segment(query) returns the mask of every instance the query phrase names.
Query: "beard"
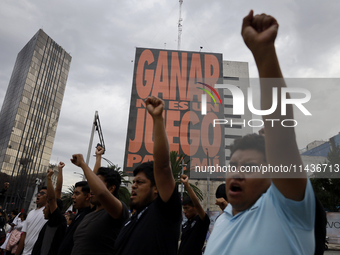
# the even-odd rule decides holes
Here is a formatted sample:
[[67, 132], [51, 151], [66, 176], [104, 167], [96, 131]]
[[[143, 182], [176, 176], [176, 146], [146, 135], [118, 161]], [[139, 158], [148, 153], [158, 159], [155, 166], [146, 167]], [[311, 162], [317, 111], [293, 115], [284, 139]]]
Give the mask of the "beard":
[[153, 191], [151, 187], [149, 191], [149, 192], [145, 198], [140, 201], [136, 202], [130, 201], [130, 209], [131, 211], [135, 210], [138, 211], [142, 209], [152, 202], [154, 200], [153, 195]]

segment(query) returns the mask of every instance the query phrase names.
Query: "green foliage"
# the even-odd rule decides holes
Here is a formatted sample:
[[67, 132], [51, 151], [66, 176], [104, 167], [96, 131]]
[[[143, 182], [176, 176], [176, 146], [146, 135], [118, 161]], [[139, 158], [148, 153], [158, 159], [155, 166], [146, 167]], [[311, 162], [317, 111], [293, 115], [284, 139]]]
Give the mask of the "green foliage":
[[[190, 160], [189, 158], [188, 160], [186, 155], [182, 154], [179, 155], [177, 151], [171, 151], [170, 154], [170, 161], [173, 174], [173, 176], [177, 185], [181, 185], [180, 176], [182, 172], [182, 160], [183, 158], [185, 166], [187, 167], [184, 173], [190, 177], [190, 169], [189, 162], [190, 164]], [[201, 190], [196, 186], [190, 183], [189, 183], [191, 187], [200, 201], [204, 200], [203, 199], [203, 194]], [[185, 188], [183, 197], [189, 196]]]
[[72, 196], [74, 192], [75, 189], [75, 185], [71, 185], [73, 186], [69, 187], [66, 193], [62, 195], [61, 199], [63, 203], [63, 211], [66, 211], [73, 203]]
[[[335, 172], [336, 166], [340, 166], [340, 147], [336, 146], [333, 150], [329, 152], [327, 157], [328, 161], [323, 163], [328, 165], [326, 169], [328, 173], [331, 166], [333, 170], [332, 173], [327, 174], [323, 172], [319, 173], [314, 173], [312, 179], [311, 177], [311, 182], [315, 193], [321, 202], [325, 209], [331, 212], [339, 212], [340, 206], [340, 172]], [[326, 176], [328, 178], [323, 178]]]

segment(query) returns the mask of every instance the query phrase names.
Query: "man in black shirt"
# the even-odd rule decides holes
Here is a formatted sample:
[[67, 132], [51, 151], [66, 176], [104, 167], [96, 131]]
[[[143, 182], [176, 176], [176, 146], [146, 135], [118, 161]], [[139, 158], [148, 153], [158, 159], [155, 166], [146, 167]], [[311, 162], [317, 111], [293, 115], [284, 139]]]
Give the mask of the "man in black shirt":
[[184, 185], [189, 195], [182, 203], [185, 216], [188, 220], [182, 227], [182, 231], [181, 242], [178, 254], [181, 255], [189, 254], [196, 255], [202, 255], [202, 249], [210, 223], [210, 219], [202, 207], [196, 195], [192, 189], [189, 183], [189, 179], [187, 175], [181, 174], [181, 181]]
[[86, 215], [84, 219], [77, 229], [74, 234], [74, 246], [72, 251], [72, 255], [92, 254], [106, 254], [111, 255], [113, 252], [114, 244], [119, 232], [129, 215], [126, 205], [118, 199], [118, 194], [121, 182], [120, 174], [115, 169], [100, 167], [96, 174], [86, 164], [81, 154], [76, 154], [72, 156], [71, 162], [82, 168], [87, 179], [91, 190], [91, 203], [96, 206], [96, 210]]
[[133, 171], [135, 177], [133, 181], [130, 203], [131, 208], [136, 210], [132, 217], [126, 222], [117, 239], [115, 245], [115, 250], [116, 254], [125, 254], [129, 255], [134, 254], [177, 254], [177, 250], [180, 230], [181, 216], [181, 206], [180, 199], [170, 165], [170, 158], [169, 145], [165, 129], [164, 120], [162, 114], [164, 106], [164, 102], [160, 99], [156, 97], [149, 97], [146, 101], [146, 108], [153, 119], [154, 127], [154, 162], [143, 163]]
[[74, 243], [73, 238], [74, 233], [80, 223], [87, 214], [93, 211], [90, 206], [90, 189], [86, 181], [80, 181], [75, 184], [75, 188], [74, 193], [72, 196], [73, 203], [73, 207], [78, 210], [75, 218], [69, 226], [66, 231], [65, 236], [58, 250], [58, 255], [70, 255], [72, 251]]

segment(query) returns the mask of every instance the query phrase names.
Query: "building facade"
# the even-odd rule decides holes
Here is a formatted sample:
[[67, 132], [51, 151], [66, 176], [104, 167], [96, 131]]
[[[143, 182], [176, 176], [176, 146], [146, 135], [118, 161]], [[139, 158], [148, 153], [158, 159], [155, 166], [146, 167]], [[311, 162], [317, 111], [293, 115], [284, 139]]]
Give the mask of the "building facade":
[[[229, 165], [231, 146], [235, 139], [239, 138], [247, 134], [253, 133], [253, 128], [248, 125], [248, 121], [252, 119], [252, 114], [245, 105], [244, 110], [244, 115], [233, 115], [233, 96], [229, 89], [223, 89], [224, 117], [228, 122], [228, 124], [224, 125], [225, 131], [225, 166]], [[244, 95], [247, 95], [247, 90], [249, 87], [249, 74], [248, 63], [246, 62], [229, 61], [223, 60], [223, 83], [228, 84], [235, 85], [242, 91]], [[220, 211], [219, 207], [215, 205], [216, 199], [215, 195], [217, 187], [221, 184], [225, 182], [224, 178], [220, 179], [213, 179], [209, 180], [208, 179], [196, 180], [192, 180], [190, 181], [200, 188], [203, 193], [203, 200], [201, 203], [204, 209], [209, 208], [209, 211], [213, 213]]]
[[18, 54], [1, 110], [0, 115], [0, 176], [1, 182], [10, 181], [10, 187], [3, 202], [3, 207], [8, 209], [12, 206], [27, 209], [30, 200], [35, 186], [36, 178], [41, 177], [42, 173], [46, 173], [48, 168], [63, 98], [71, 61], [71, 56], [42, 30], [40, 29]]

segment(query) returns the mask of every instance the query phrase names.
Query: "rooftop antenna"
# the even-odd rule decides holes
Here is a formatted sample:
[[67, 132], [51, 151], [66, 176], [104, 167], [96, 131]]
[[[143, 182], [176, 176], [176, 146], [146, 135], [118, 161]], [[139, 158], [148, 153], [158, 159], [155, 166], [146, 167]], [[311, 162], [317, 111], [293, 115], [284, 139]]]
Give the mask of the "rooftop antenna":
[[182, 26], [181, 21], [182, 23], [181, 12], [183, 0], [179, 0], [179, 14], [178, 29], [178, 48], [176, 49], [180, 50], [181, 42]]

